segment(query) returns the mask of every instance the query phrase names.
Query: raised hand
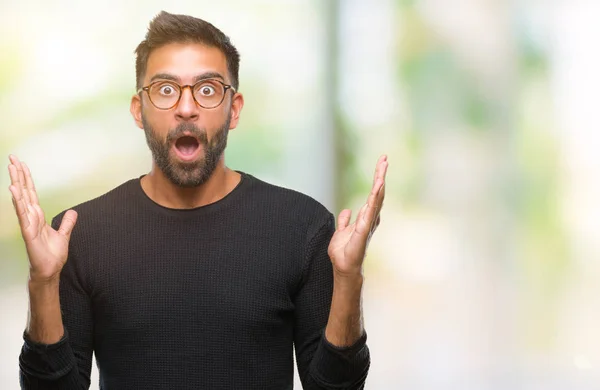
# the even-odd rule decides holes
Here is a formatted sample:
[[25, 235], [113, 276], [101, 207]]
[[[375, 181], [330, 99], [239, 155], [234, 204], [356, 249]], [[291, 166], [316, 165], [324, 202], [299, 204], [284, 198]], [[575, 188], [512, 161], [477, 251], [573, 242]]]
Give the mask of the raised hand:
[[334, 271], [338, 275], [355, 275], [362, 274], [362, 266], [368, 244], [380, 221], [380, 213], [384, 198], [385, 192], [385, 177], [388, 165], [387, 156], [380, 157], [377, 163], [372, 189], [366, 204], [361, 208], [354, 223], [350, 224], [352, 211], [348, 209], [342, 210], [338, 217], [338, 226], [330, 242], [328, 249], [328, 253], [334, 267]]
[[10, 163], [8, 167], [11, 183], [9, 189], [12, 195], [12, 201], [18, 218], [30, 265], [30, 281], [46, 282], [58, 279], [63, 266], [66, 262], [68, 253], [68, 247], [70, 236], [77, 219], [77, 213], [73, 210], [66, 211], [58, 230], [54, 230], [46, 221], [44, 213], [39, 204], [37, 193], [28, 167], [15, 156], [9, 156]]

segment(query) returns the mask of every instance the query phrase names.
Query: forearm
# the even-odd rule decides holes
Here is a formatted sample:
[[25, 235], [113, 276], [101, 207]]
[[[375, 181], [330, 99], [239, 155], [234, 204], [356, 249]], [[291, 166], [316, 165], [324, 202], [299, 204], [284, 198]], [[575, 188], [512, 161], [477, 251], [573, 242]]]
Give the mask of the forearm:
[[[29, 315], [24, 337], [24, 342], [19, 358], [21, 390], [41, 390], [45, 389], [64, 390], [80, 390], [89, 388], [92, 356], [91, 318], [88, 297], [73, 286], [73, 275], [60, 275], [63, 280], [51, 282], [29, 281]], [[76, 313], [75, 317], [71, 314], [72, 322], [63, 325], [63, 311], [65, 311], [67, 321], [70, 313]], [[69, 329], [74, 329], [73, 334], [69, 333]], [[80, 326], [68, 326], [76, 323]], [[73, 350], [72, 344], [78, 348]]]
[[325, 333], [326, 340], [335, 346], [342, 347], [350, 346], [360, 339], [364, 332], [362, 305], [362, 297], [363, 275], [342, 276], [334, 274], [333, 294], [330, 311]]
[[311, 363], [311, 370], [303, 382], [304, 389], [320, 389], [340, 388], [356, 390], [363, 389], [370, 363], [369, 351], [366, 345], [366, 335], [364, 331], [361, 302], [363, 276], [341, 277], [334, 276], [333, 292], [328, 320], [325, 330], [325, 336], [316, 350]]
[[38, 282], [29, 280], [29, 308], [26, 332], [29, 339], [34, 342], [44, 344], [54, 344], [61, 340], [64, 334], [64, 330], [61, 313], [59, 294], [59, 280], [43, 282]]
[[370, 367], [370, 356], [367, 344], [367, 335], [363, 328], [363, 318], [361, 305], [363, 280], [362, 272], [339, 272], [334, 263], [328, 250], [335, 230], [334, 216], [330, 215], [328, 220], [311, 240], [308, 253], [309, 266], [300, 290], [295, 296], [295, 342], [299, 375], [305, 390], [340, 389], [358, 390], [363, 388]]

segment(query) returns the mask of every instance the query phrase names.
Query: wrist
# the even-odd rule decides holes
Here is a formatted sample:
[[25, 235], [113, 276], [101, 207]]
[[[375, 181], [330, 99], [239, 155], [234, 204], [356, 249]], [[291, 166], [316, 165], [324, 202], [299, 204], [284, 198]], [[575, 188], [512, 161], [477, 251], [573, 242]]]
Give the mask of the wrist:
[[353, 271], [340, 271], [334, 268], [333, 274], [335, 283], [344, 284], [361, 284], [364, 280], [364, 276], [362, 270], [362, 266], [361, 268]]
[[333, 292], [333, 300], [339, 301], [337, 300], [352, 302], [358, 299], [359, 300], [362, 293], [364, 281], [364, 277], [361, 275], [346, 275], [334, 275]]
[[55, 288], [59, 286], [60, 280], [60, 274], [58, 273], [52, 276], [48, 277], [44, 277], [30, 273], [28, 283], [30, 289], [42, 289]]

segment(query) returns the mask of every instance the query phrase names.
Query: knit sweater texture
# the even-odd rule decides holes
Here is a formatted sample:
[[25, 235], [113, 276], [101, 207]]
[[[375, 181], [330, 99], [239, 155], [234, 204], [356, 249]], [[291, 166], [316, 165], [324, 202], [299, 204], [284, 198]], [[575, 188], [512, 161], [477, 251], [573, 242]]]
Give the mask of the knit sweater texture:
[[[241, 171], [241, 180], [234, 190], [217, 202], [193, 209], [170, 209], [153, 202], [142, 189], [139, 178], [132, 179], [99, 197], [76, 206], [78, 220], [71, 237], [68, 260], [61, 273], [59, 294], [65, 333], [59, 343], [47, 345], [32, 342], [26, 335], [19, 359], [21, 389], [89, 389], [93, 353], [96, 358], [101, 390], [166, 389], [237, 389], [293, 389], [294, 359], [304, 389], [362, 389], [369, 369], [370, 359], [365, 333], [352, 347], [335, 347], [324, 337], [333, 291], [333, 272], [327, 249], [335, 228], [334, 216], [316, 200], [298, 192], [270, 184]], [[53, 219], [52, 226], [57, 229], [63, 216], [64, 211]]]

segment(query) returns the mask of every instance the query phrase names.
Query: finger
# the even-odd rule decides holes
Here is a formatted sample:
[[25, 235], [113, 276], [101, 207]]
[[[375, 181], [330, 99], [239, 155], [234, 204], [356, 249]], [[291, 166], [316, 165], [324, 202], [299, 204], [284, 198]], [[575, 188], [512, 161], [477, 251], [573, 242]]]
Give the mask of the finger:
[[377, 180], [381, 180], [384, 184], [385, 182], [386, 175], [387, 173], [387, 169], [389, 164], [387, 160], [387, 156], [384, 155], [379, 161], [377, 166], [376, 175], [374, 181], [374, 185]]
[[11, 188], [11, 192], [16, 202], [17, 210], [20, 213], [27, 213], [28, 210], [26, 200], [23, 195], [23, 191], [19, 181], [19, 177], [16, 166], [12, 164], [8, 166], [9, 174], [11, 181], [11, 187], [14, 187], [14, 192]]
[[385, 192], [384, 187], [385, 189], [385, 179], [388, 167], [387, 156], [383, 154], [379, 159], [376, 166], [371, 195], [374, 190], [376, 195], [375, 200], [380, 200], [377, 198], [382, 198], [379, 202], [380, 204], [383, 199]]
[[357, 233], [367, 235], [370, 227], [370, 221], [368, 221], [367, 216], [369, 208], [369, 203], [365, 203], [358, 212], [356, 220], [356, 228], [355, 230]]
[[380, 209], [385, 191], [383, 188], [385, 183], [385, 177], [387, 170], [387, 155], [382, 155], [377, 162], [373, 185], [370, 193], [368, 197], [367, 202], [359, 212], [356, 220], [361, 222], [357, 224], [357, 231], [358, 233], [367, 235], [371, 233]]
[[32, 208], [34, 213], [35, 213], [35, 217], [31, 215], [30, 219], [33, 223], [37, 223], [38, 228], [38, 232], [41, 233], [46, 223], [44, 212], [39, 204], [33, 204], [31, 208]]
[[9, 185], [9, 189], [12, 195], [12, 202], [15, 209], [20, 226], [22, 230], [26, 230], [30, 225], [30, 221], [28, 217], [27, 209], [23, 201], [19, 201], [19, 195], [17, 187], [13, 185]]
[[352, 211], [348, 209], [343, 209], [340, 213], [338, 217], [338, 226], [337, 230], [342, 230], [346, 228], [349, 224], [351, 217]]
[[370, 193], [366, 204], [361, 209], [357, 218], [357, 226], [356, 231], [360, 234], [367, 236], [371, 233], [376, 218], [378, 214], [379, 206], [377, 199], [382, 183], [379, 179], [373, 188]]
[[373, 223], [378, 218], [382, 207], [385, 196], [385, 189], [386, 185], [385, 181], [388, 165], [387, 159], [384, 159], [380, 165], [379, 175], [378, 180], [379, 180], [379, 184], [374, 201], [375, 207], [376, 208]]
[[381, 217], [380, 216], [381, 211], [383, 207], [383, 203], [385, 195], [385, 181], [381, 186], [378, 192], [376, 202], [376, 209], [375, 213], [374, 222], [371, 227], [371, 232], [373, 233], [376, 229], [380, 222]]
[[12, 163], [8, 165], [8, 169], [11, 182], [11, 185], [17, 186], [20, 191], [21, 187], [21, 186], [19, 177], [16, 165]]
[[373, 222], [381, 202], [380, 201], [379, 196], [381, 193], [384, 183], [382, 179], [378, 179], [374, 185], [368, 197], [366, 204], [367, 206], [363, 215], [363, 218], [369, 220], [369, 222]]
[[384, 180], [381, 185], [377, 193], [375, 201], [377, 206], [377, 214], [378, 216], [382, 208], [385, 197], [385, 191], [386, 185]]
[[22, 165], [27, 189], [29, 194], [30, 200], [33, 204], [39, 204], [39, 200], [38, 199], [37, 194], [31, 173], [26, 163], [23, 162]]
[[77, 212], [73, 210], [68, 210], [63, 217], [61, 224], [58, 230], [59, 233], [66, 237], [67, 240], [69, 240], [77, 219]]
[[25, 201], [28, 206], [28, 207], [32, 204], [29, 189], [28, 189], [22, 162], [19, 161], [19, 163], [17, 166], [17, 171], [19, 176], [19, 180], [22, 187], [22, 194]]
[[372, 233], [374, 233], [377, 228], [380, 224], [381, 223], [381, 219], [380, 215], [378, 215], [374, 224], [374, 227], [372, 229]]
[[373, 184], [374, 186], [378, 179], [384, 179], [387, 166], [387, 156], [385, 155], [381, 155], [376, 164], [376, 166], [373, 180]]
[[366, 210], [368, 206], [368, 202], [367, 202], [360, 208], [356, 217], [357, 222], [359, 220], [360, 220], [364, 219], [365, 213]]
[[16, 214], [17, 214], [18, 217], [19, 210], [18, 209], [17, 202], [15, 199], [15, 195], [13, 194], [13, 190], [12, 186], [9, 186], [9, 190], [11, 193], [11, 201]]
[[11, 160], [16, 168], [17, 170], [19, 184], [21, 188], [22, 195], [27, 205], [31, 203], [29, 195], [29, 190], [28, 192], [27, 187], [23, 170], [22, 164], [19, 159], [15, 156], [11, 156]]
[[385, 182], [385, 176], [386, 178], [387, 171], [389, 164], [388, 159], [387, 161], [387, 156], [384, 156], [381, 163], [381, 176], [380, 176]]

